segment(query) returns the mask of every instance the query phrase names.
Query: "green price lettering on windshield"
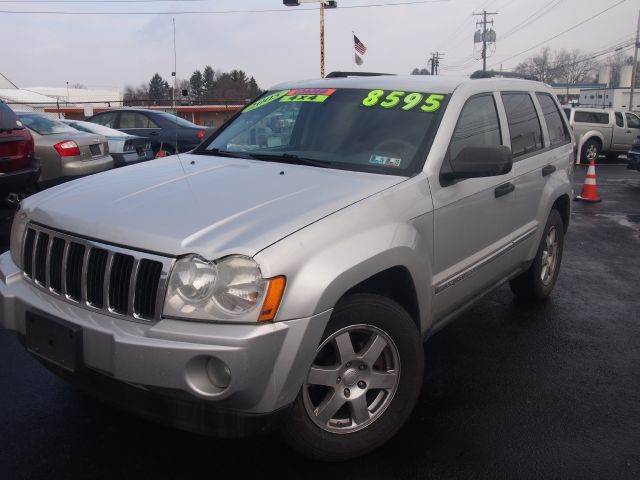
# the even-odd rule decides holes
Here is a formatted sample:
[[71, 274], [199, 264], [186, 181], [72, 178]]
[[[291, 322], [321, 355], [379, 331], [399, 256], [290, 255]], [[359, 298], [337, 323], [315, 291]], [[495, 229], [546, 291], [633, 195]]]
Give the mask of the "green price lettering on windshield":
[[285, 96], [289, 91], [284, 89], [283, 91], [279, 91], [261, 98], [255, 102], [246, 107], [243, 111], [243, 113], [249, 112], [262, 107]]
[[445, 96], [441, 94], [426, 94], [415, 92], [392, 91], [387, 94], [384, 90], [371, 90], [366, 97], [362, 100], [362, 105], [366, 107], [373, 107], [378, 106], [387, 109], [392, 109], [400, 105], [401, 110], [406, 111], [412, 111], [420, 105], [420, 110], [424, 112], [430, 113], [438, 111]]

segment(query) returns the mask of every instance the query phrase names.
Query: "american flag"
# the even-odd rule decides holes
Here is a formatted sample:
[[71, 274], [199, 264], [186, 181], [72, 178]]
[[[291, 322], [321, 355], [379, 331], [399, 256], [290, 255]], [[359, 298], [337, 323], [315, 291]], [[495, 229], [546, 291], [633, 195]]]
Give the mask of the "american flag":
[[364, 55], [367, 51], [367, 47], [361, 42], [355, 34], [354, 35], [354, 45], [355, 49], [360, 55]]

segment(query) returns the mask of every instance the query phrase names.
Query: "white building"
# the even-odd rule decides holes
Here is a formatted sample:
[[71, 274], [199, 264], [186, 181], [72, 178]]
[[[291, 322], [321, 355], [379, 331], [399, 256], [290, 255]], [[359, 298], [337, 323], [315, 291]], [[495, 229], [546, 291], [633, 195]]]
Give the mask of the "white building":
[[[579, 103], [581, 106], [596, 107], [609, 107], [623, 109], [628, 109], [630, 101], [630, 88], [620, 88], [581, 89]], [[634, 93], [634, 111], [640, 111], [640, 89]]]

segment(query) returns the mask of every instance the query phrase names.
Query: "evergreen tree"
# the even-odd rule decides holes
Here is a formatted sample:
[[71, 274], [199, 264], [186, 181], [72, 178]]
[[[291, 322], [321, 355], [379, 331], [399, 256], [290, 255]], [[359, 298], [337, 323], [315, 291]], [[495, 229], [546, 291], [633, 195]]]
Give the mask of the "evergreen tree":
[[161, 100], [167, 98], [168, 90], [168, 83], [157, 73], [155, 73], [149, 83], [148, 92], [148, 98], [151, 100]]
[[202, 99], [203, 95], [203, 76], [200, 70], [196, 70], [192, 75], [190, 79], [190, 85], [191, 95], [194, 99], [198, 100]]
[[203, 81], [203, 93], [206, 98], [212, 98], [216, 95], [214, 95], [215, 85], [216, 87], [215, 72], [211, 66], [207, 65], [204, 70], [202, 75]]

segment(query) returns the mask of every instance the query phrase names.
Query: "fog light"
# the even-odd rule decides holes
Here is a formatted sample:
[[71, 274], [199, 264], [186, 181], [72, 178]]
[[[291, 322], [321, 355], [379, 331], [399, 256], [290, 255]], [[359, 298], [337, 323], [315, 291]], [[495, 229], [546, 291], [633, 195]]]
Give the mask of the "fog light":
[[231, 373], [229, 367], [221, 360], [214, 357], [210, 357], [206, 366], [206, 371], [209, 379], [214, 386], [220, 389], [225, 389], [229, 386], [231, 379]]

